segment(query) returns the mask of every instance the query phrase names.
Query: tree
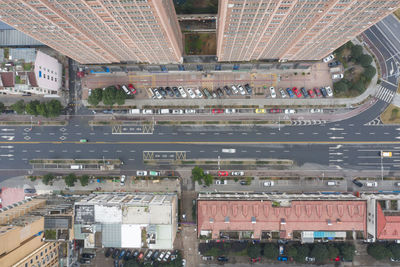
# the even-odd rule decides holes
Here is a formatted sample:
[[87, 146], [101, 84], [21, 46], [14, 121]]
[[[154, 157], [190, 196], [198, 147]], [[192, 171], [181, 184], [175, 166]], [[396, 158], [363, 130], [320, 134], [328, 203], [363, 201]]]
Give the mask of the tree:
[[47, 108], [45, 103], [41, 103], [36, 106], [37, 112], [40, 115], [46, 117], [48, 117], [48, 113]]
[[55, 176], [53, 174], [49, 173], [45, 175], [44, 175], [42, 179], [42, 182], [46, 185], [48, 185], [51, 181], [55, 179]]
[[303, 263], [305, 262], [305, 258], [309, 255], [309, 247], [306, 245], [301, 245], [301, 246], [297, 248], [297, 255], [293, 257], [295, 261], [299, 263]]
[[195, 166], [192, 170], [192, 179], [195, 181], [201, 181], [203, 179], [204, 173], [203, 169], [197, 166]]
[[344, 92], [348, 90], [348, 86], [345, 82], [341, 80], [342, 81], [335, 82], [333, 85], [333, 89], [334, 87], [335, 92], [339, 93], [340, 92]]
[[102, 100], [104, 105], [106, 105], [110, 106], [114, 105], [116, 98], [116, 89], [113, 87], [108, 87], [103, 91], [102, 96]]
[[25, 111], [25, 105], [24, 100], [20, 100], [18, 101], [12, 105], [11, 106], [12, 109], [14, 110], [19, 114], [23, 114]]
[[82, 186], [84, 186], [88, 185], [89, 180], [89, 176], [87, 175], [82, 175], [79, 179]]
[[400, 245], [395, 243], [391, 243], [393, 244], [390, 244], [389, 248], [392, 254], [393, 258], [398, 259], [400, 259]]
[[46, 107], [48, 114], [48, 116], [52, 117], [56, 117], [60, 115], [61, 113], [62, 108], [63, 108], [60, 101], [54, 99], [46, 103]]
[[205, 185], [208, 186], [212, 184], [213, 182], [213, 176], [210, 174], [206, 174], [208, 175], [204, 175], [203, 177]]
[[27, 104], [25, 108], [27, 113], [31, 115], [33, 115], [37, 116], [38, 115], [37, 106], [41, 103], [37, 100], [32, 100], [34, 101], [31, 101]]
[[278, 257], [278, 253], [279, 254], [277, 245], [272, 243], [266, 243], [264, 247], [264, 255], [266, 258], [273, 259], [277, 260], [275, 259]]
[[124, 263], [124, 266], [126, 267], [140, 267], [140, 264], [135, 260], [137, 259], [131, 259], [127, 261]]
[[297, 256], [297, 248], [294, 246], [289, 246], [287, 249], [287, 254], [289, 257], [293, 257], [293, 258]]
[[115, 97], [117, 105], [121, 105], [125, 104], [126, 95], [124, 91], [122, 90], [117, 90], [116, 93], [116, 99]]
[[325, 261], [328, 257], [328, 250], [325, 245], [319, 244], [315, 244], [311, 252], [310, 256], [315, 258], [315, 259], [317, 263], [321, 263]]
[[339, 249], [332, 245], [331, 245], [329, 246], [328, 247], [328, 257], [329, 259], [336, 258], [338, 255], [339, 257]]
[[70, 187], [74, 186], [74, 185], [77, 180], [77, 178], [75, 174], [73, 173], [72, 173], [68, 175], [64, 177], [64, 178], [66, 185]]
[[362, 54], [358, 59], [358, 63], [359, 62], [361, 66], [365, 67], [369, 67], [367, 66], [371, 65], [372, 61], [373, 60], [371, 56], [366, 54]]
[[259, 245], [257, 244], [255, 245], [250, 245], [247, 249], [247, 255], [251, 258], [257, 258], [261, 256], [261, 249]]
[[374, 77], [376, 73], [376, 68], [371, 65], [367, 66], [364, 70], [363, 75], [366, 79], [368, 81], [369, 81]]
[[351, 55], [353, 58], [354, 59], [358, 61], [358, 60], [363, 53], [363, 47], [360, 45], [354, 45], [351, 49]]
[[339, 247], [340, 253], [344, 258], [344, 259], [349, 260], [353, 260], [353, 259], [355, 252], [355, 248], [353, 244], [344, 243]]
[[101, 88], [97, 88], [93, 90], [91, 94], [88, 98], [88, 103], [92, 105], [97, 106], [102, 100], [102, 96], [103, 90]]
[[368, 254], [370, 255], [377, 260], [382, 260], [390, 258], [392, 255], [392, 254], [391, 250], [390, 250], [382, 244], [378, 243], [372, 243], [374, 244], [370, 244], [367, 249]]
[[365, 89], [365, 87], [362, 81], [359, 81], [354, 84], [353, 85], [351, 88], [353, 90], [360, 92], [360, 93], [364, 91]]
[[0, 113], [1, 113], [5, 110], [5, 106], [4, 103], [0, 102]]

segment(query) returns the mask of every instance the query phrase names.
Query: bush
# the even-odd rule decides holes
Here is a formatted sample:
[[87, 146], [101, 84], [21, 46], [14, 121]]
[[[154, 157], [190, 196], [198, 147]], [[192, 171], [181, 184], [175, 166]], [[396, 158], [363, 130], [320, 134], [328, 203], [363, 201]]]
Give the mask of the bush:
[[297, 256], [297, 248], [294, 246], [289, 246], [287, 249], [287, 256], [292, 257], [293, 257], [293, 258]]
[[305, 256], [306, 258], [309, 254], [309, 247], [306, 245], [301, 245], [301, 246], [297, 248], [297, 255], [293, 257], [296, 262], [300, 263], [304, 263], [305, 261]]
[[123, 90], [117, 90], [116, 95], [116, 101], [117, 105], [121, 105], [125, 104], [126, 94]]
[[371, 65], [372, 61], [373, 60], [371, 56], [366, 54], [362, 54], [358, 59], [358, 61], [363, 68], [367, 67]]
[[392, 257], [396, 259], [400, 259], [400, 245], [395, 243], [393, 243], [389, 245], [389, 250], [391, 251], [392, 255]]
[[250, 245], [247, 249], [247, 255], [251, 258], [257, 258], [261, 256], [261, 249], [259, 245], [257, 244], [255, 245]]
[[88, 184], [89, 180], [89, 176], [87, 175], [83, 175], [78, 179], [80, 180], [80, 184], [83, 186], [89, 185]]
[[115, 87], [108, 87], [103, 91], [102, 96], [102, 101], [104, 105], [113, 106], [116, 101], [116, 91]]
[[5, 110], [5, 106], [4, 103], [0, 102], [0, 113], [1, 113]]
[[88, 98], [88, 103], [94, 106], [97, 106], [100, 102], [102, 100], [102, 96], [103, 90], [101, 88], [97, 88], [93, 90], [90, 96]]
[[40, 103], [40, 101], [36, 100], [32, 100], [34, 101], [30, 101], [26, 106], [25, 109], [28, 114], [36, 116], [38, 115], [37, 107]]
[[356, 60], [357, 62], [361, 56], [362, 54], [363, 56], [363, 47], [360, 45], [354, 45], [351, 49], [351, 54], [352, 58]]
[[370, 244], [367, 249], [368, 254], [377, 260], [381, 260], [388, 259], [392, 256], [392, 252], [382, 244], [378, 243], [373, 243], [375, 244]]
[[340, 92], [344, 92], [348, 90], [348, 86], [345, 81], [340, 80], [342, 81], [335, 82], [333, 85], [333, 89], [334, 87], [335, 92], [339, 93]]
[[311, 257], [314, 257], [317, 263], [321, 263], [328, 259], [328, 254], [329, 256], [328, 250], [325, 245], [321, 244], [315, 244], [311, 252]]
[[46, 185], [47, 185], [52, 182], [55, 178], [56, 177], [52, 174], [51, 173], [44, 175], [42, 179], [42, 182]]
[[25, 111], [25, 105], [24, 100], [20, 100], [18, 101], [12, 105], [11, 106], [12, 109], [14, 110], [19, 114], [23, 114]]
[[354, 90], [355, 90], [361, 93], [365, 90], [365, 86], [363, 82], [361, 81], [360, 81], [356, 82], [356, 83], [352, 85], [351, 89]]
[[336, 258], [338, 255], [339, 257], [339, 249], [334, 246], [335, 245], [332, 245], [328, 246], [328, 257], [329, 259]]
[[395, 120], [397, 118], [399, 111], [397, 108], [393, 108], [391, 112], [390, 120]]
[[355, 253], [355, 248], [353, 244], [344, 243], [339, 246], [340, 254], [340, 255], [344, 257], [345, 260], [353, 260]]
[[375, 76], [376, 72], [376, 71], [375, 67], [374, 67], [370, 65], [368, 66], [364, 69], [363, 75], [367, 81], [369, 81]]
[[277, 245], [272, 243], [266, 243], [264, 247], [264, 256], [269, 259], [274, 259], [275, 261], [278, 256], [278, 254], [279, 254]]
[[77, 178], [75, 174], [73, 173], [72, 173], [68, 175], [64, 177], [64, 178], [66, 185], [70, 187], [74, 186], [74, 185], [77, 180]]

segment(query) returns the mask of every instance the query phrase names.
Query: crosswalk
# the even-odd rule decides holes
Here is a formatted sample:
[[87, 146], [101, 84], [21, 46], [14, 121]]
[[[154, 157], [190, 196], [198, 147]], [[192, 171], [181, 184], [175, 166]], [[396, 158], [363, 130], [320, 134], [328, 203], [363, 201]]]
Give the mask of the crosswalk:
[[380, 85], [379, 84], [378, 90], [375, 96], [375, 97], [384, 101], [388, 103], [391, 103], [395, 95], [395, 92], [392, 91]]

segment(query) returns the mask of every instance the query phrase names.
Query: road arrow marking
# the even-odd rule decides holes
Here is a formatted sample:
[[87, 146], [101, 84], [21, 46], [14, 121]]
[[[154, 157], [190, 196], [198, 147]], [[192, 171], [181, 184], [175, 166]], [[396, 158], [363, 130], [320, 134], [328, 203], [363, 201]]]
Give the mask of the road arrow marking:
[[328, 153], [331, 155], [343, 155], [343, 153]]
[[338, 162], [342, 162], [344, 160], [339, 159], [335, 160], [331, 159], [333, 160], [330, 159], [329, 161]]
[[400, 139], [400, 136], [394, 138], [399, 139]]
[[0, 146], [0, 148], [13, 148], [13, 146]]
[[329, 149], [338, 149], [342, 147], [342, 145], [338, 145], [334, 147], [329, 147]]
[[344, 139], [344, 137], [343, 136], [339, 137], [333, 137], [335, 136], [329, 138], [332, 139]]
[[344, 130], [344, 128], [328, 128], [331, 130], [335, 130], [333, 131], [338, 130]]
[[16, 129], [0, 129], [3, 131], [14, 131]]
[[10, 141], [14, 139], [14, 136], [0, 136], [3, 138], [8, 139], [6, 140]]
[[14, 155], [12, 154], [3, 154], [5, 155], [0, 155], [0, 156], [5, 157], [11, 157]]

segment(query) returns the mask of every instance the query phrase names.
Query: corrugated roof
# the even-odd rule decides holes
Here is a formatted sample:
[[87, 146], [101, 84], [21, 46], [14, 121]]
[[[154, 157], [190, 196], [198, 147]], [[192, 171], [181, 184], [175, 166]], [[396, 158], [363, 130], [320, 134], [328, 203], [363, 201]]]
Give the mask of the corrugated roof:
[[66, 229], [70, 228], [71, 221], [71, 217], [61, 216], [46, 216], [45, 219], [44, 224], [44, 228], [47, 229]]
[[102, 242], [104, 247], [121, 247], [121, 224], [102, 224]]
[[[36, 56], [36, 49], [32, 48], [10, 48], [9, 51], [10, 55], [11, 55], [13, 60], [17, 59], [18, 60], [23, 60], [26, 62], [35, 62]], [[0, 35], [0, 41], [2, 37]]]
[[6, 47], [9, 46], [25, 46], [23, 47], [30, 46], [44, 46], [44, 44], [25, 34], [8, 26], [7, 24], [1, 23], [4, 25], [0, 26], [0, 46]]

